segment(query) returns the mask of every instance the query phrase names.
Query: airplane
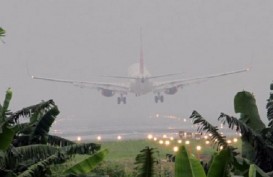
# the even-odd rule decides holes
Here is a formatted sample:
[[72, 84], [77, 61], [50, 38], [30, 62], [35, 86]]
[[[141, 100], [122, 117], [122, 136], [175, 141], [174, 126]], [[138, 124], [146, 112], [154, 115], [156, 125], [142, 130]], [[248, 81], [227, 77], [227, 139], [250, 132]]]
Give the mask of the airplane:
[[92, 82], [86, 81], [65, 80], [61, 79], [49, 78], [44, 77], [32, 76], [32, 79], [36, 79], [40, 80], [56, 82], [72, 84], [81, 88], [89, 88], [96, 89], [101, 92], [102, 95], [106, 97], [111, 97], [118, 93], [117, 102], [119, 104], [126, 104], [127, 100], [127, 94], [132, 93], [136, 96], [140, 96], [152, 92], [155, 94], [154, 99], [155, 103], [164, 102], [164, 94], [169, 95], [173, 95], [177, 93], [179, 88], [180, 90], [185, 86], [193, 83], [197, 83], [202, 82], [208, 79], [230, 75], [245, 72], [249, 70], [249, 68], [228, 72], [192, 78], [175, 80], [163, 81], [155, 81], [155, 79], [176, 75], [179, 73], [153, 76], [151, 75], [144, 65], [143, 49], [142, 44], [142, 38], [141, 40], [140, 55], [139, 62], [130, 66], [128, 70], [128, 76], [105, 76], [108, 77], [120, 79], [127, 79], [127, 82], [115, 83]]

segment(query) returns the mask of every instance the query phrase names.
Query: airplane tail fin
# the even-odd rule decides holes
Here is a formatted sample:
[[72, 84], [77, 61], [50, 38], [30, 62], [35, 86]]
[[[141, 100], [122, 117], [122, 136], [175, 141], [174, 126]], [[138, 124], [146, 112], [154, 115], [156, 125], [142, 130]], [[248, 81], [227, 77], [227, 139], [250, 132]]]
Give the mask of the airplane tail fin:
[[139, 64], [140, 74], [143, 75], [144, 75], [144, 63], [143, 48], [143, 44], [142, 35], [142, 31], [140, 28], [140, 59]]

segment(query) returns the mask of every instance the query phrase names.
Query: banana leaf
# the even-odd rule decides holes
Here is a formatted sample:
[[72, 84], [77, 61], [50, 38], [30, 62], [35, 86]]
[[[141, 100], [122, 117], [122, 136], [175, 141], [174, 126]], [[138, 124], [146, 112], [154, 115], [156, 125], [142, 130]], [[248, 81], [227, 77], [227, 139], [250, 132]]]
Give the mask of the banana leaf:
[[195, 158], [195, 157], [191, 155], [189, 157], [189, 155], [185, 147], [186, 146], [181, 146], [176, 156], [175, 165], [175, 177], [206, 177], [205, 171], [204, 170], [199, 160]]
[[256, 165], [255, 164], [251, 164], [249, 170], [249, 177], [269, 177], [269, 175], [267, 174], [261, 169]]
[[84, 160], [82, 161], [70, 168], [65, 170], [64, 173], [66, 174], [75, 175], [86, 174], [92, 171], [97, 164], [101, 162], [108, 153], [108, 150], [106, 149], [104, 149], [90, 156]]
[[226, 148], [219, 152], [219, 154], [215, 155], [213, 158], [212, 164], [211, 165], [208, 171], [207, 177], [229, 177], [229, 175], [230, 175], [228, 170], [229, 170], [228, 166], [230, 161], [230, 159], [232, 156], [229, 148]]

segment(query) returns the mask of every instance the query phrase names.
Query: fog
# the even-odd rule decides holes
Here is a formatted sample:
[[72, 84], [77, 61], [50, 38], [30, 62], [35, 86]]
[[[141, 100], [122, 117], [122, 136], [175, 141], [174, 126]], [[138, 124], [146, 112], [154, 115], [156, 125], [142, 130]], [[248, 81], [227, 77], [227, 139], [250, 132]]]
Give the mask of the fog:
[[[164, 115], [174, 115], [180, 117], [189, 117], [192, 111], [196, 110], [215, 125], [221, 112], [236, 116], [233, 107], [233, 97], [239, 91], [246, 90], [254, 93], [263, 120], [267, 123], [265, 106], [269, 93], [269, 85], [272, 81], [273, 53], [273, 2], [268, 0], [263, 1], [249, 0], [194, 0], [172, 1], [156, 0], [147, 1], [141, 0], [112, 0], [2, 0], [0, 8], [0, 24], [7, 32], [4, 43], [0, 43], [0, 59], [1, 63], [0, 76], [0, 99], [4, 100], [5, 92], [9, 86], [14, 92], [11, 107], [12, 111], [37, 103], [43, 100], [53, 99], [61, 111], [56, 124], [52, 128], [64, 131], [115, 129], [140, 129], [146, 127], [160, 127], [165, 128], [182, 126], [183, 122], [161, 118], [156, 119], [151, 117], [158, 113]], [[251, 67], [250, 72], [210, 80], [202, 83], [186, 86], [174, 96], [166, 96], [164, 104], [155, 104], [153, 93], [138, 97], [132, 95], [128, 96], [126, 105], [116, 105], [116, 96], [110, 98], [103, 97], [97, 90], [83, 89], [66, 84], [32, 80], [28, 74], [27, 67], [31, 74], [47, 77], [63, 79], [110, 82], [123, 82], [127, 80], [114, 79], [99, 77], [103, 75], [118, 75], [127, 76], [128, 66], [139, 61], [139, 50], [140, 46], [139, 33], [142, 28], [145, 66], [152, 75], [175, 73], [183, 73], [179, 76], [161, 79], [168, 80], [213, 74]]]

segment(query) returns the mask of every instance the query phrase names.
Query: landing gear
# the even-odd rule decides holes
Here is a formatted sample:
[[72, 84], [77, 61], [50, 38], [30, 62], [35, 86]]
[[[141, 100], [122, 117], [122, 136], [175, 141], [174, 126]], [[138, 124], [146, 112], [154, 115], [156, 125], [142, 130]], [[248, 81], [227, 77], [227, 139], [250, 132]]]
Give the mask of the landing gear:
[[159, 92], [157, 96], [156, 94], [154, 98], [156, 104], [157, 103], [160, 101], [162, 104], [164, 101], [164, 96], [159, 94]]
[[122, 95], [121, 96], [117, 98], [117, 104], [122, 104], [120, 103], [126, 104], [127, 102], [126, 97]]

